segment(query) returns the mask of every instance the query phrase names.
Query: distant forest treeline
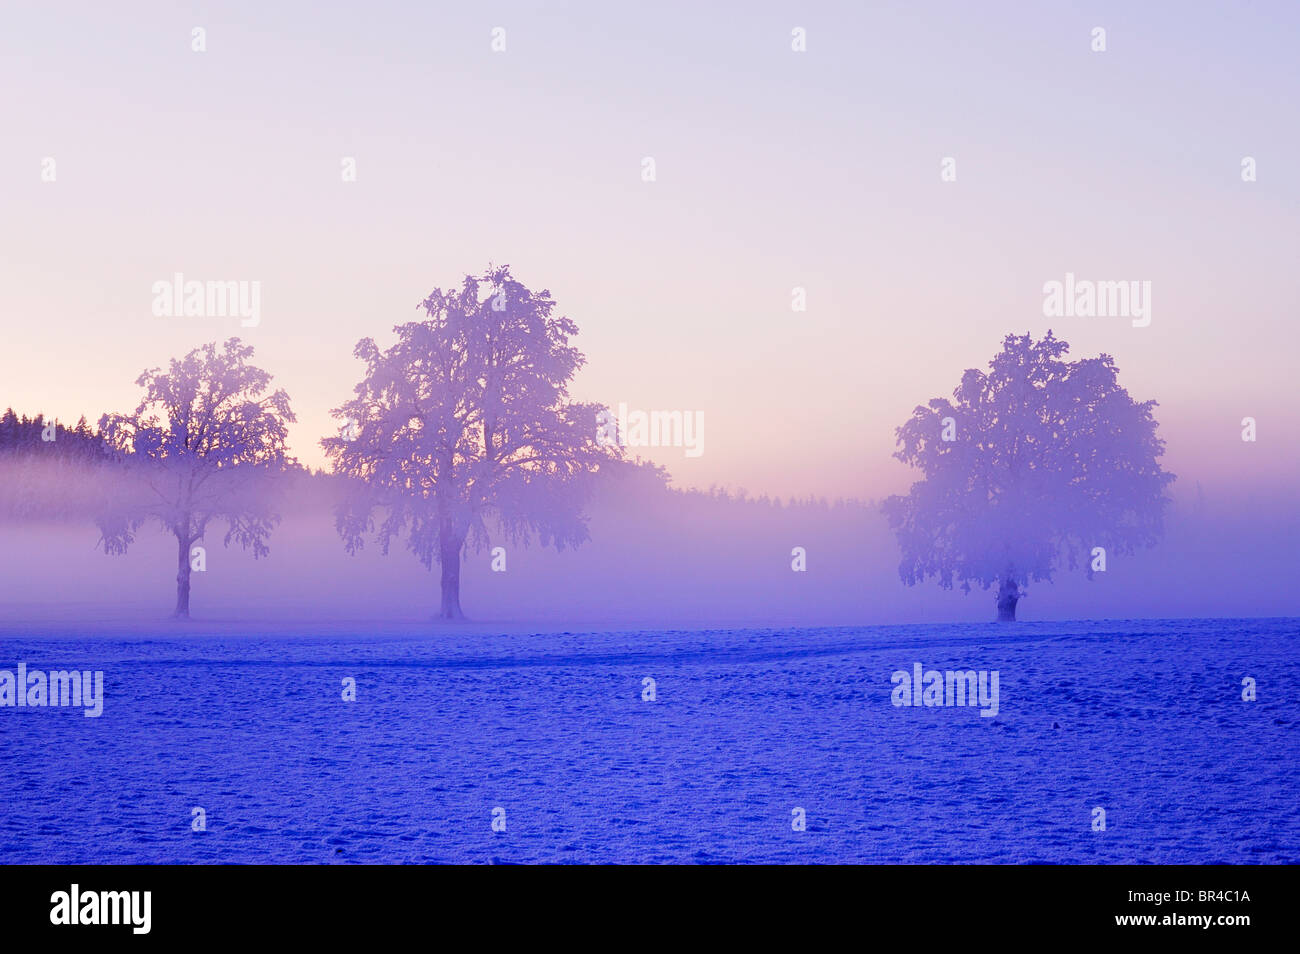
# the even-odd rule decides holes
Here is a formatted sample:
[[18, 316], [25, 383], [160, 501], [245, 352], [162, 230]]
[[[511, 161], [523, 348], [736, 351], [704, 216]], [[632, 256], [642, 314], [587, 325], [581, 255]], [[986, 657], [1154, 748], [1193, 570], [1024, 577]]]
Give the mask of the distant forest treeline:
[[19, 416], [9, 407], [0, 418], [0, 454], [10, 459], [39, 451], [47, 457], [65, 461], [96, 463], [111, 459], [112, 453], [103, 438], [88, 424], [83, 414], [73, 429], [39, 413], [35, 417]]
[[[0, 519], [11, 521], [93, 521], [99, 513], [115, 479], [114, 465], [122, 463], [121, 457], [83, 415], [72, 428], [42, 414], [20, 416], [10, 407], [0, 417]], [[689, 510], [707, 510], [712, 506], [727, 505], [758, 509], [849, 512], [877, 509], [873, 501], [815, 496], [782, 498], [765, 495], [752, 496], [744, 489], [733, 491], [717, 486], [703, 489], [671, 487], [667, 468], [641, 461], [605, 467], [592, 506], [634, 502], [657, 496], [674, 499]], [[315, 505], [329, 507], [339, 501], [346, 478], [318, 469], [313, 470], [291, 459], [282, 466], [284, 479], [274, 492], [282, 504], [292, 498], [294, 509]]]
[[0, 418], [0, 520], [92, 520], [102, 511], [109, 469], [115, 458], [114, 452], [83, 416], [72, 429], [41, 414], [20, 417], [9, 407]]

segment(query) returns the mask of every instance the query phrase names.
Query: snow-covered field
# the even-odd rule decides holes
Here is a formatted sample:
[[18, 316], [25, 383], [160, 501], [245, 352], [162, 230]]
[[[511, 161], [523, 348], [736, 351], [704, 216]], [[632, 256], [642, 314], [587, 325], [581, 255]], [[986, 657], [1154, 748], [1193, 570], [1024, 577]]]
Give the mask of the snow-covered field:
[[[1300, 862], [1300, 619], [1045, 623], [701, 632], [531, 633], [518, 627], [334, 624], [261, 635], [254, 625], [193, 624], [180, 635], [163, 627], [14, 625], [0, 639], [0, 668], [104, 670], [106, 699], [99, 719], [70, 708], [0, 708], [0, 862]], [[978, 708], [894, 707], [891, 672], [924, 668], [999, 671], [999, 713], [986, 719]], [[1256, 679], [1258, 701], [1242, 701], [1242, 679]], [[204, 809], [207, 831], [192, 831], [194, 808]], [[356, 679], [356, 702], [341, 699], [346, 678]], [[792, 830], [793, 809], [806, 812], [807, 831]], [[1092, 830], [1096, 807], [1106, 810], [1106, 831]], [[504, 809], [505, 832], [492, 831], [495, 808]], [[642, 700], [645, 677], [655, 680], [655, 700]]]

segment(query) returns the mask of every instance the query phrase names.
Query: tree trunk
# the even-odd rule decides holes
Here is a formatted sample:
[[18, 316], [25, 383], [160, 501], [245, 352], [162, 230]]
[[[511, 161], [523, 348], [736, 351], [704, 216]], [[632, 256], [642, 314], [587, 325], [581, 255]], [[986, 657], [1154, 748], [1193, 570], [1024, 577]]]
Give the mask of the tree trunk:
[[441, 523], [439, 536], [441, 571], [441, 605], [439, 619], [464, 619], [459, 600], [460, 566], [461, 555], [464, 539], [455, 534], [449, 519], [444, 519]]
[[998, 622], [1015, 621], [1016, 606], [1022, 595], [1015, 580], [1008, 577], [1001, 581], [997, 597]]
[[177, 595], [174, 616], [181, 619], [189, 619], [189, 607], [191, 568], [189, 550], [189, 542], [183, 534], [177, 532], [178, 550]]

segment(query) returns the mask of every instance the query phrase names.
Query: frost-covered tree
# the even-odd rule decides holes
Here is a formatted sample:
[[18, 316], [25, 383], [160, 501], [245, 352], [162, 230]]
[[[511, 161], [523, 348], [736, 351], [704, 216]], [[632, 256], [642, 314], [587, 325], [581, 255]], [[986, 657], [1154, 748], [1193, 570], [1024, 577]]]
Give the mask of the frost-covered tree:
[[124, 553], [141, 525], [152, 519], [174, 535], [178, 544], [176, 617], [188, 618], [193, 547], [213, 520], [226, 523], [224, 546], [235, 540], [257, 558], [269, 553], [266, 541], [279, 519], [272, 506], [271, 484], [287, 463], [285, 451], [287, 424], [296, 421], [284, 390], [269, 391], [272, 375], [248, 363], [254, 349], [231, 337], [221, 348], [212, 342], [170, 362], [169, 370], [146, 370], [135, 383], [145, 390], [139, 405], [131, 415], [105, 415], [100, 422], [100, 433], [119, 454], [123, 470], [122, 489], [100, 521], [102, 543], [107, 553]]
[[1009, 334], [987, 372], [966, 370], [952, 400], [934, 398], [895, 431], [900, 449], [893, 456], [923, 472], [907, 496], [892, 496], [882, 504], [903, 553], [899, 574], [909, 586], [932, 576], [946, 589], [958, 582], [967, 593], [974, 582], [986, 590], [997, 585], [998, 619], [1012, 621], [1025, 584], [1050, 579], [1054, 569], [1084, 564], [1091, 579], [1094, 547], [1111, 555], [1154, 544], [1162, 534], [1167, 485], [1175, 479], [1158, 465], [1165, 443], [1156, 436], [1155, 401], [1136, 402], [1117, 381], [1118, 369], [1109, 355], [1067, 362], [1068, 344], [1049, 332], [1041, 341]]
[[619, 452], [598, 442], [597, 405], [570, 401], [567, 386], [586, 358], [569, 341], [579, 331], [572, 319], [556, 316], [549, 291], [534, 292], [515, 280], [507, 267], [490, 267], [482, 276], [466, 276], [459, 288], [436, 289], [418, 305], [427, 319], [395, 326], [397, 342], [382, 352], [371, 338], [360, 340], [353, 353], [366, 364], [366, 376], [355, 388], [356, 397], [332, 412], [342, 423], [340, 435], [321, 441], [337, 472], [350, 478], [351, 493], [337, 513], [337, 528], [349, 553], [362, 547], [364, 534], [375, 531], [385, 555], [393, 538], [405, 536], [408, 549], [430, 570], [435, 559], [441, 567], [441, 619], [463, 618], [459, 597], [460, 561], [467, 546], [484, 547], [492, 531], [526, 546], [535, 535], [543, 546], [577, 546], [589, 538], [584, 508], [600, 465]]

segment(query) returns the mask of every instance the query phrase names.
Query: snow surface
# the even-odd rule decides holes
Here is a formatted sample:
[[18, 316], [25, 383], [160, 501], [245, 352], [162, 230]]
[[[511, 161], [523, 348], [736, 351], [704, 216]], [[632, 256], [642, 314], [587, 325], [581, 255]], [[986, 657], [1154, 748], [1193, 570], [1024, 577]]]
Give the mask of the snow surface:
[[[78, 709], [0, 708], [0, 862], [1300, 862], [1300, 800], [1297, 796], [1300, 621], [1219, 619], [716, 631], [530, 632], [517, 626], [347, 623], [261, 634], [257, 625], [7, 624], [0, 641], [0, 667], [103, 669], [107, 694], [102, 718], [85, 718]], [[895, 708], [890, 675], [917, 662], [928, 668], [1000, 671], [1000, 713], [983, 719], [978, 708]], [[1244, 676], [1258, 680], [1258, 702], [1241, 701]], [[341, 701], [343, 678], [357, 679], [357, 702]], [[195, 805], [206, 809], [207, 831], [190, 830]], [[806, 809], [808, 831], [791, 830], [794, 807]], [[1093, 807], [1107, 811], [1107, 831], [1092, 831]], [[506, 809], [506, 832], [490, 829], [494, 807]], [[645, 676], [657, 681], [657, 700], [641, 700]]]

